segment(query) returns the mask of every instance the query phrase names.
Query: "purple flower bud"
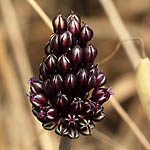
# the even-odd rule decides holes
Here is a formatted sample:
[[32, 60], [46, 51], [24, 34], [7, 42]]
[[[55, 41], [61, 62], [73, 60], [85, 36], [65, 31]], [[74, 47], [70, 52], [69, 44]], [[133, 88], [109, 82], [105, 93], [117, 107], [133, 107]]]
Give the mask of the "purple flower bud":
[[36, 79], [32, 77], [32, 79], [31, 77], [29, 81], [30, 87], [30, 89], [32, 93], [37, 94], [38, 93], [42, 93], [43, 91], [42, 86], [42, 82], [37, 80]]
[[46, 80], [48, 76], [48, 69], [44, 61], [40, 64], [40, 68], [39, 69], [42, 80]]
[[37, 107], [41, 107], [46, 105], [48, 101], [48, 99], [42, 94], [36, 94], [38, 95], [34, 95], [32, 96], [31, 94], [30, 99], [30, 100], [33, 105]]
[[71, 104], [71, 109], [70, 107], [71, 111], [72, 112], [82, 112], [84, 105], [84, 101], [79, 97], [75, 97]]
[[106, 89], [108, 88], [97, 88], [95, 89], [94, 90], [92, 94], [92, 100], [93, 100], [99, 103], [100, 104], [102, 104], [107, 101], [110, 97], [111, 94], [112, 96], [113, 92], [109, 91], [112, 89], [110, 88]]
[[63, 49], [65, 49], [69, 48], [72, 44], [73, 40], [72, 37], [72, 33], [68, 31], [64, 32], [60, 37], [60, 45], [61, 45]]
[[71, 51], [70, 57], [71, 61], [74, 65], [78, 65], [82, 60], [82, 50], [79, 45], [76, 45]]
[[68, 135], [69, 138], [73, 139], [77, 139], [79, 137], [79, 133], [78, 128], [73, 128], [72, 126], [69, 130]]
[[44, 50], [46, 55], [47, 55], [47, 56], [51, 54], [50, 42], [49, 44], [49, 41], [46, 45]]
[[54, 54], [57, 55], [59, 54], [60, 47], [59, 46], [59, 35], [55, 34], [52, 34], [50, 37], [49, 44], [50, 42], [50, 47]]
[[80, 32], [80, 37], [83, 42], [87, 42], [91, 40], [93, 36], [93, 32], [91, 28], [87, 25], [83, 25]]
[[70, 65], [70, 60], [65, 56], [63, 55], [59, 57], [57, 62], [57, 66], [58, 70], [64, 74], [67, 73], [68, 69], [69, 70], [71, 63]]
[[68, 115], [64, 120], [64, 124], [66, 124], [68, 126], [72, 127], [76, 127], [79, 121], [79, 118], [74, 114], [68, 114]]
[[43, 128], [47, 130], [51, 130], [55, 128], [57, 126], [57, 122], [55, 121], [49, 121], [51, 122], [44, 123], [42, 124]]
[[59, 92], [55, 99], [55, 101], [56, 105], [62, 108], [63, 108], [67, 107], [68, 103], [68, 97], [67, 99], [66, 95], [62, 94], [63, 93]]
[[66, 88], [66, 89], [70, 90], [75, 88], [76, 84], [76, 79], [75, 75], [71, 74], [69, 74], [65, 77], [64, 82], [64, 84]]
[[58, 75], [54, 75], [51, 79], [50, 85], [51, 87], [52, 88], [58, 91], [62, 90], [63, 86], [63, 80], [61, 76], [62, 75], [56, 74]]
[[85, 63], [90, 63], [94, 62], [95, 59], [97, 55], [97, 50], [94, 46], [90, 45], [86, 47], [84, 51], [84, 59]]
[[80, 86], [82, 86], [86, 84], [88, 79], [88, 75], [86, 69], [80, 69], [77, 74], [77, 76], [76, 74], [77, 80]]
[[71, 19], [68, 23], [68, 32], [69, 30], [72, 34], [72, 35], [76, 37], [76, 35], [77, 37], [80, 31], [81, 26], [79, 22], [74, 19]]
[[103, 72], [99, 72], [96, 77], [96, 87], [102, 87], [106, 82], [106, 78]]
[[52, 108], [49, 108], [48, 112], [47, 110], [47, 114], [46, 118], [50, 121], [57, 120], [57, 113], [56, 109], [55, 109], [51, 107]]
[[86, 88], [87, 90], [88, 91], [95, 87], [96, 83], [96, 77], [93, 75], [89, 77]]
[[74, 13], [73, 11], [71, 14], [71, 15], [68, 16], [67, 20], [68, 24], [71, 20], [74, 20], [78, 22], [79, 23], [81, 23], [81, 20], [79, 16], [75, 14]]
[[54, 29], [54, 31], [55, 33], [59, 33], [65, 31], [67, 27], [67, 23], [65, 18], [64, 18], [62, 14], [57, 15], [55, 18], [54, 18], [52, 22]]
[[63, 136], [68, 135], [69, 130], [68, 132], [68, 125], [67, 127], [64, 123], [60, 122], [56, 129], [55, 130], [55, 131], [58, 135]]
[[50, 85], [50, 79], [47, 79], [47, 80], [43, 82], [43, 86], [42, 86], [45, 93], [50, 96], [51, 94], [53, 97], [54, 92], [51, 90], [53, 90], [51, 86]]
[[55, 55], [54, 54], [50, 54], [47, 58], [46, 64], [49, 72], [52, 73], [56, 70], [57, 64], [57, 59]]
[[93, 121], [92, 121], [88, 119], [82, 119], [79, 124], [79, 130], [81, 134], [87, 136], [87, 135], [91, 135], [92, 134], [92, 130], [90, 129], [93, 129], [95, 125], [94, 125]]
[[92, 75], [97, 76], [99, 71], [98, 70], [98, 64], [94, 65], [93, 64], [89, 70], [89, 74]]

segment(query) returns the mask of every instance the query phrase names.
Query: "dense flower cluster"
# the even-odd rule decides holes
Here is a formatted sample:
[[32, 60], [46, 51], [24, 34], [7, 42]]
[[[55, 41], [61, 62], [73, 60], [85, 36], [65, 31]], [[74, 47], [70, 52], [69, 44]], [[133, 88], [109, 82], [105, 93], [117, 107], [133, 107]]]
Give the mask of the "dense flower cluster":
[[[34, 78], [30, 78], [29, 82], [30, 84], [30, 91], [29, 95], [32, 106], [32, 111], [36, 118], [41, 122], [44, 129], [51, 130], [55, 128], [55, 132], [61, 136], [67, 136], [70, 138], [78, 138], [80, 133], [83, 135], [91, 135], [92, 131], [90, 130], [95, 126], [95, 122], [101, 121], [105, 116], [102, 104], [107, 101], [112, 93], [110, 88], [105, 88], [101, 87], [106, 83], [106, 78], [103, 72], [99, 72], [98, 68], [98, 64], [94, 64], [94, 61], [97, 55], [97, 49], [93, 45], [87, 43], [93, 38], [93, 32], [91, 28], [86, 24], [81, 23], [80, 17], [73, 13], [66, 19], [62, 14], [57, 15], [52, 21], [54, 33], [50, 37], [49, 41], [45, 48], [45, 52], [47, 56], [41, 63], [39, 69], [39, 79], [37, 80]], [[89, 99], [89, 91], [93, 89], [91, 97]]]

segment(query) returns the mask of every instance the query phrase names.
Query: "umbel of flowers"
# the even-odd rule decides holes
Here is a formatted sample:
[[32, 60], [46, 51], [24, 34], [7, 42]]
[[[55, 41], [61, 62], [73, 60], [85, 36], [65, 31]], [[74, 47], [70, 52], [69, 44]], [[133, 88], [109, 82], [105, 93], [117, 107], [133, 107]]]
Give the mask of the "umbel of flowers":
[[[81, 23], [81, 20], [79, 16], [73, 13], [70, 14], [67, 19], [61, 14], [57, 15], [52, 21], [54, 33], [50, 37], [45, 49], [46, 58], [42, 61], [39, 67], [39, 79], [32, 78], [31, 77], [29, 81], [30, 85], [30, 90], [29, 97], [32, 104], [32, 111], [36, 118], [41, 122], [44, 129], [49, 130], [55, 129], [56, 133], [61, 136], [67, 136], [70, 138], [78, 138], [80, 134], [85, 135], [91, 135], [96, 122], [101, 121], [105, 116], [103, 105], [103, 103], [107, 101], [112, 93], [109, 88], [105, 88], [103, 87], [106, 82], [106, 78], [103, 72], [98, 71], [98, 64], [94, 64], [94, 61], [97, 55], [97, 49], [93, 45], [89, 43], [93, 36], [93, 32], [91, 28], [86, 24]], [[89, 95], [89, 90], [93, 90], [91, 97]]]

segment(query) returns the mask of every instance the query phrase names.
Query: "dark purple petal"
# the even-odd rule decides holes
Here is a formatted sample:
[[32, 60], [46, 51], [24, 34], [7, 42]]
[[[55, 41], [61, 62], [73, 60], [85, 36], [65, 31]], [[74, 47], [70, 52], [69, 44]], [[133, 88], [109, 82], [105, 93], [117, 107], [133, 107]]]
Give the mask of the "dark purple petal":
[[60, 44], [63, 49], [67, 49], [68, 48], [72, 45], [73, 40], [72, 37], [72, 33], [68, 31], [64, 32], [60, 37]]
[[91, 40], [93, 36], [93, 32], [91, 28], [87, 25], [83, 25], [80, 32], [80, 37], [83, 42], [87, 42]]
[[53, 27], [54, 27], [54, 31], [55, 33], [59, 33], [66, 30], [67, 26], [67, 23], [65, 18], [63, 18], [65, 17], [61, 15], [63, 14], [60, 14], [56, 16], [52, 21]]
[[58, 135], [63, 136], [68, 135], [68, 131], [69, 133], [68, 128], [65, 124], [61, 123], [60, 123], [55, 130], [55, 131]]
[[106, 78], [103, 72], [99, 72], [96, 77], [96, 87], [102, 87], [106, 82]]
[[74, 114], [68, 114], [66, 118], [64, 120], [64, 124], [66, 124], [68, 126], [72, 127], [76, 127], [79, 121], [79, 118]]
[[55, 102], [57, 106], [63, 109], [67, 107], [68, 105], [69, 100], [68, 100], [67, 96], [63, 94], [60, 92], [59, 92], [55, 99]]
[[87, 119], [82, 119], [79, 124], [79, 130], [81, 134], [87, 136], [87, 135], [91, 135], [92, 134], [92, 130], [90, 129], [93, 129], [95, 125], [94, 124], [91, 120]]
[[68, 135], [68, 137], [72, 139], [76, 139], [79, 138], [79, 133], [78, 128], [72, 128], [72, 126], [69, 130]]
[[77, 81], [79, 85], [80, 86], [85, 85], [87, 82], [88, 78], [88, 74], [86, 70], [87, 69], [80, 69], [77, 74], [76, 77], [77, 77]]
[[30, 97], [30, 100], [33, 105], [37, 107], [41, 107], [46, 105], [48, 101], [48, 99], [42, 94], [36, 94], [38, 95], [34, 95]]
[[70, 57], [71, 61], [73, 64], [74, 65], [78, 65], [82, 60], [82, 50], [79, 45], [76, 45], [71, 51]]
[[55, 34], [53, 34], [50, 36], [50, 40], [49, 41], [51, 49], [55, 55], [58, 55], [60, 51], [59, 44], [59, 35]]
[[106, 89], [108, 88], [97, 88], [95, 89], [94, 90], [92, 94], [92, 99], [100, 104], [102, 104], [107, 101], [110, 97], [110, 95], [114, 94], [110, 91], [112, 89], [110, 88]]
[[85, 63], [90, 63], [94, 62], [95, 59], [97, 55], [97, 49], [92, 45], [90, 45], [86, 47], [84, 51], [84, 59]]
[[40, 93], [44, 92], [43, 91], [42, 86], [42, 82], [37, 80], [36, 79], [32, 77], [33, 78], [30, 78], [28, 82], [29, 82], [30, 86], [30, 88], [31, 92], [35, 94]]
[[52, 88], [57, 90], [58, 91], [62, 90], [63, 86], [63, 80], [61, 76], [62, 75], [56, 74], [58, 75], [54, 75], [51, 79], [50, 85], [51, 83], [50, 87], [51, 85]]
[[65, 78], [64, 80], [64, 84], [67, 90], [70, 90], [75, 88], [76, 84], [76, 76], [72, 74], [68, 74]]
[[44, 50], [46, 55], [47, 55], [47, 56], [51, 54], [51, 49], [49, 41], [46, 45]]
[[41, 74], [40, 78], [41, 76], [42, 80], [46, 80], [48, 76], [48, 69], [44, 61], [40, 64], [39, 72], [40, 70], [40, 76]]
[[57, 59], [55, 55], [54, 54], [50, 54], [47, 58], [46, 64], [49, 72], [52, 73], [56, 70], [57, 64]]
[[68, 24], [71, 20], [74, 20], [78, 22], [79, 23], [81, 23], [81, 21], [80, 17], [73, 12], [72, 11], [71, 15], [68, 16], [67, 20]]
[[96, 77], [93, 75], [89, 77], [86, 88], [87, 90], [88, 91], [95, 87], [96, 83]]
[[44, 129], [48, 130], [52, 130], [53, 129], [57, 126], [57, 122], [53, 121], [49, 121], [51, 122], [43, 123], [42, 125]]
[[71, 19], [68, 23], [68, 31], [70, 31], [71, 32], [73, 36], [78, 36], [78, 35], [80, 31], [81, 26], [79, 22], [74, 19]]
[[57, 62], [57, 66], [58, 70], [64, 74], [67, 73], [67, 72], [70, 68], [70, 64], [71, 66], [70, 61], [65, 55], [63, 55], [59, 57]]
[[75, 112], [73, 113], [78, 112], [82, 112], [82, 111], [84, 107], [84, 102], [81, 98], [77, 97], [75, 97], [70, 106], [70, 108], [71, 112]]
[[57, 110], [54, 108], [53, 107], [49, 108], [49, 110], [47, 112], [47, 116], [45, 117], [49, 120], [47, 121], [57, 120], [57, 116], [58, 118], [57, 114]]

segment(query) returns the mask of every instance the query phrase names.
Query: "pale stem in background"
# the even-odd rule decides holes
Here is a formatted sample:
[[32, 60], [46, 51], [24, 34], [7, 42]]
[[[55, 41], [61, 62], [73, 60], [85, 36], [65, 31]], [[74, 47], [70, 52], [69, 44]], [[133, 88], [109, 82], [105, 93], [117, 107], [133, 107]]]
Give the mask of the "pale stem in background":
[[[112, 0], [99, 0], [99, 1], [102, 5], [111, 22], [114, 29], [118, 35], [119, 39], [122, 41], [126, 40], [131, 39], [131, 37], [124, 24], [114, 4]], [[140, 57], [138, 51], [135, 46], [133, 42], [131, 41], [132, 42], [124, 43], [123, 44], [124, 48], [127, 55], [134, 69], [136, 69], [139, 63], [140, 59]]]
[[[2, 11], [2, 15], [3, 17], [5, 26], [7, 31], [13, 48], [12, 48], [15, 59], [17, 63], [17, 67], [20, 75], [21, 76], [21, 80], [23, 84], [23, 88], [25, 89], [24, 95], [26, 93], [28, 93], [29, 86], [27, 84], [27, 80], [31, 77], [33, 76], [33, 72], [30, 63], [27, 53], [27, 49], [26, 49], [20, 27], [18, 21], [17, 16], [15, 10], [13, 6], [13, 2], [10, 0], [0, 0], [0, 6]], [[39, 138], [39, 142], [41, 146], [43, 149], [47, 150], [47, 147], [51, 147], [52, 150], [55, 150], [56, 148], [54, 144], [55, 142], [57, 143], [56, 137], [52, 134], [51, 135], [47, 132], [44, 133], [42, 137]], [[33, 119], [34, 121], [37, 132], [41, 129], [41, 127], [37, 121]], [[21, 108], [25, 108], [25, 106], [21, 104]], [[5, 62], [8, 63], [6, 62], [11, 60], [10, 59], [6, 59], [7, 61]], [[23, 93], [20, 90], [20, 92], [22, 95]], [[16, 84], [18, 83], [14, 82], [12, 82]], [[10, 64], [13, 64], [11, 61]], [[18, 84], [20, 83], [19, 81]], [[19, 90], [18, 93], [19, 94]], [[28, 101], [27, 99], [26, 101]], [[23, 99], [22, 100], [23, 102]]]
[[34, 9], [37, 13], [37, 15], [38, 13], [40, 17], [44, 20], [45, 24], [49, 27], [52, 32], [53, 30], [52, 24], [50, 19], [46, 14], [39, 6], [34, 0], [27, 0], [27, 1]]

